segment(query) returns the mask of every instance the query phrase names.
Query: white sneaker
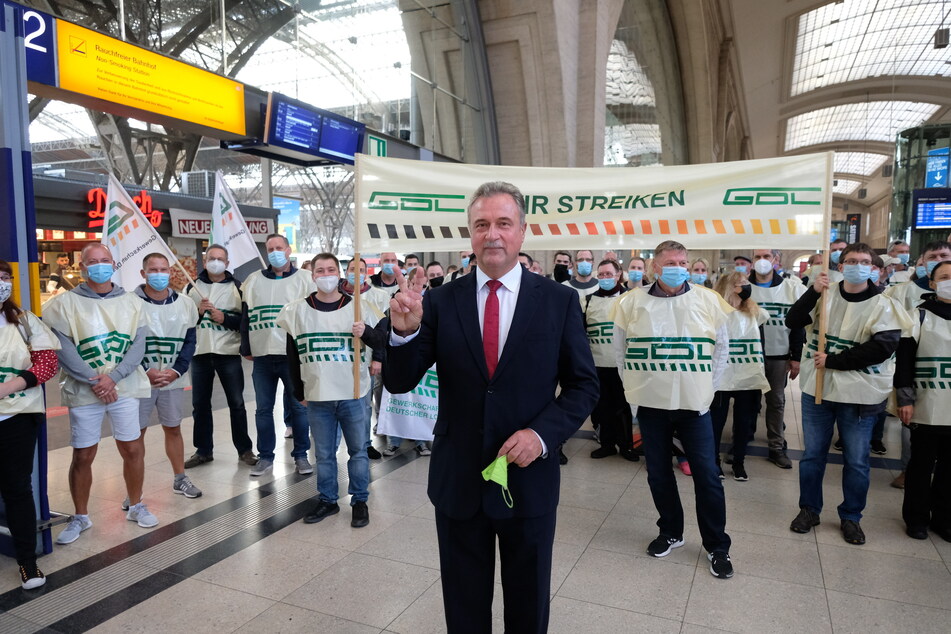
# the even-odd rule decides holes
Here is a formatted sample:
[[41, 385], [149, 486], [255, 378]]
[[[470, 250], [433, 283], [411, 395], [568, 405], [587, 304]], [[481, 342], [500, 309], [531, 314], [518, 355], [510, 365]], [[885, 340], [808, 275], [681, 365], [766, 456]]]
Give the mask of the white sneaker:
[[391, 445], [382, 451], [382, 455], [387, 457], [395, 455], [399, 450], [399, 446]]
[[140, 527], [149, 528], [156, 526], [159, 522], [156, 516], [149, 511], [145, 503], [141, 502], [131, 506], [128, 511], [126, 517], [127, 520], [137, 522]]
[[293, 436], [293, 431], [292, 427], [286, 425], [284, 433], [284, 437], [285, 439], [294, 437]]
[[59, 544], [68, 544], [77, 540], [82, 532], [91, 528], [93, 524], [88, 517], [75, 516], [69, 522], [64, 530], [58, 536], [56, 542]]
[[254, 477], [261, 476], [272, 472], [273, 468], [273, 460], [259, 459], [258, 463], [250, 470], [250, 475]]

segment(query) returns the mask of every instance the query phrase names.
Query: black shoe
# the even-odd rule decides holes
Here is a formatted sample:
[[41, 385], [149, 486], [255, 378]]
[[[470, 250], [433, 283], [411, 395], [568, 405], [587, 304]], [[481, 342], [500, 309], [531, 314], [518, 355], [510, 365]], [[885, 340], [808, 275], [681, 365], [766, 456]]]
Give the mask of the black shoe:
[[807, 533], [815, 526], [820, 525], [820, 519], [818, 515], [802, 507], [799, 513], [790, 525], [790, 530], [797, 533], [803, 534]]
[[593, 459], [600, 459], [611, 456], [617, 454], [617, 450], [612, 446], [602, 446], [597, 449], [593, 450], [589, 456]]
[[633, 462], [639, 462], [640, 458], [639, 454], [632, 448], [627, 449], [622, 449], [619, 451], [619, 455], [626, 460]]
[[304, 516], [303, 521], [308, 524], [317, 523], [330, 516], [339, 513], [340, 509], [338, 503], [331, 503], [321, 500], [315, 507], [312, 512]]
[[781, 469], [792, 469], [792, 463], [783, 449], [778, 451], [770, 451], [767, 459]]
[[710, 563], [709, 569], [712, 575], [721, 579], [730, 579], [734, 574], [734, 570], [728, 553], [720, 551], [712, 553], [708, 553], [708, 559]]
[[833, 444], [833, 448], [839, 451], [843, 451], [843, 446], [841, 438], [837, 438]]
[[560, 446], [558, 450], [559, 458], [559, 463], [560, 465], [564, 465], [568, 463], [568, 458], [564, 453], [561, 447]]
[[193, 468], [200, 465], [208, 463], [214, 460], [213, 455], [205, 456], [196, 452], [191, 456], [184, 462], [184, 466], [186, 469]]
[[30, 590], [38, 588], [44, 585], [46, 581], [45, 575], [40, 570], [37, 566], [35, 560], [34, 562], [19, 566], [19, 570], [21, 579], [21, 587], [25, 590]]
[[933, 532], [943, 539], [944, 541], [951, 542], [951, 528], [945, 527], [941, 527], [933, 523], [930, 526], [931, 531]]
[[857, 521], [847, 520], [841, 520], [841, 530], [843, 538], [848, 544], [859, 545], [865, 544], [866, 540], [865, 535]]
[[928, 532], [927, 528], [923, 527], [916, 527], [908, 526], [906, 529], [906, 534], [910, 537], [917, 540], [925, 540], [928, 536]]
[[382, 458], [382, 454], [374, 447], [372, 445], [367, 448], [367, 455], [369, 459], [377, 460]]
[[367, 526], [369, 523], [369, 517], [368, 508], [366, 502], [355, 502], [352, 506], [352, 515], [351, 526], [354, 528], [359, 528]]
[[659, 558], [667, 556], [675, 548], [683, 547], [684, 543], [682, 538], [669, 537], [661, 534], [654, 540], [650, 543], [647, 549], [647, 554]]
[[879, 455], [884, 455], [887, 453], [887, 449], [883, 443], [880, 439], [872, 439], [870, 445], [871, 453]]
[[734, 480], [742, 482], [748, 481], [749, 479], [742, 462], [734, 462], [732, 467], [733, 475]]

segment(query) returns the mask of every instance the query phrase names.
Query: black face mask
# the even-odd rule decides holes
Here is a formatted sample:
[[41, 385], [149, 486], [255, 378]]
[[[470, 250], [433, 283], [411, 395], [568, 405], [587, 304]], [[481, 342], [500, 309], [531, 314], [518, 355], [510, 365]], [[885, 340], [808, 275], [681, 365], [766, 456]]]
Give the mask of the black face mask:
[[741, 290], [738, 295], [742, 302], [751, 297], [751, 290], [752, 286], [750, 284], [746, 284], [741, 286]]
[[569, 280], [571, 277], [568, 271], [568, 266], [563, 264], [556, 264], [553, 271], [553, 280], [559, 283]]
[[439, 276], [430, 279], [429, 284], [430, 288], [435, 288], [442, 285], [444, 280], [444, 276]]

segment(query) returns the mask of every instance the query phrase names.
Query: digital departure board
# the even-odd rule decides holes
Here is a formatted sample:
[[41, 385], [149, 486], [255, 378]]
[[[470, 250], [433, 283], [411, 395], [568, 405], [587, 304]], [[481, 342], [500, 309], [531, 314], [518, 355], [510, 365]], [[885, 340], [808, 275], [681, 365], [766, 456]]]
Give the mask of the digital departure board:
[[913, 191], [913, 202], [915, 214], [914, 229], [942, 229], [951, 228], [951, 189], [943, 188], [927, 188]]
[[365, 125], [347, 118], [276, 93], [271, 93], [268, 98], [264, 143], [273, 149], [280, 148], [286, 151], [281, 153], [303, 164], [324, 160], [354, 165], [356, 153], [362, 151]]

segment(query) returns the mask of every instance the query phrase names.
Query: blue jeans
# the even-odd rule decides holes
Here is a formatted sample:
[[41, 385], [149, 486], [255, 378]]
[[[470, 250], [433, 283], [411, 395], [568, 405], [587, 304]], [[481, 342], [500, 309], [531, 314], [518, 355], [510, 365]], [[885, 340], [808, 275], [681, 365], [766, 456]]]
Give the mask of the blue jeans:
[[194, 427], [193, 432], [193, 443], [198, 454], [210, 458], [213, 454], [213, 419], [211, 402], [215, 375], [217, 373], [229, 407], [232, 441], [239, 456], [253, 448], [248, 432], [247, 414], [243, 395], [244, 385], [244, 375], [241, 356], [236, 355], [202, 354], [194, 356], [191, 363], [192, 395]]
[[348, 491], [351, 496], [351, 505], [357, 502], [366, 502], [368, 498], [369, 474], [369, 461], [366, 451], [366, 439], [368, 420], [368, 396], [358, 399], [308, 402], [307, 410], [310, 426], [314, 439], [317, 464], [317, 489], [320, 500], [335, 504], [338, 498], [338, 472], [336, 455], [341, 429], [346, 443], [349, 457], [347, 464], [349, 481]]
[[804, 450], [799, 466], [800, 486], [799, 506], [817, 514], [821, 513], [823, 503], [822, 484], [834, 427], [838, 427], [839, 436], [842, 440], [844, 464], [842, 486], [844, 500], [838, 507], [839, 519], [859, 521], [865, 508], [869, 482], [869, 446], [876, 415], [860, 417], [858, 405], [825, 400], [820, 404], [816, 404], [814, 396], [802, 393], [802, 419]]
[[292, 382], [286, 356], [274, 355], [253, 358], [252, 379], [256, 396], [255, 422], [257, 433], [257, 442], [259, 457], [263, 460], [274, 461], [276, 439], [273, 410], [275, 402], [277, 385], [279, 380], [284, 384], [283, 402], [285, 412], [290, 412], [293, 432], [293, 447], [291, 455], [294, 459], [306, 457], [310, 447], [308, 432], [307, 409], [300, 403], [294, 399]]
[[[391, 446], [399, 447], [402, 443], [404, 439], [400, 437], [394, 436], [388, 436], [388, 445]], [[425, 445], [425, 441], [421, 440], [413, 440], [413, 441], [417, 447]]]
[[692, 471], [695, 491], [697, 517], [704, 548], [709, 552], [729, 551], [731, 541], [725, 530], [726, 517], [724, 492], [715, 460], [712, 420], [709, 413], [701, 415], [694, 411], [682, 410], [663, 410], [642, 406], [637, 409], [648, 475], [648, 482], [654, 503], [660, 517], [657, 523], [661, 534], [670, 537], [683, 538], [684, 514], [676, 481], [671, 464], [672, 441], [675, 430], [683, 446]]

